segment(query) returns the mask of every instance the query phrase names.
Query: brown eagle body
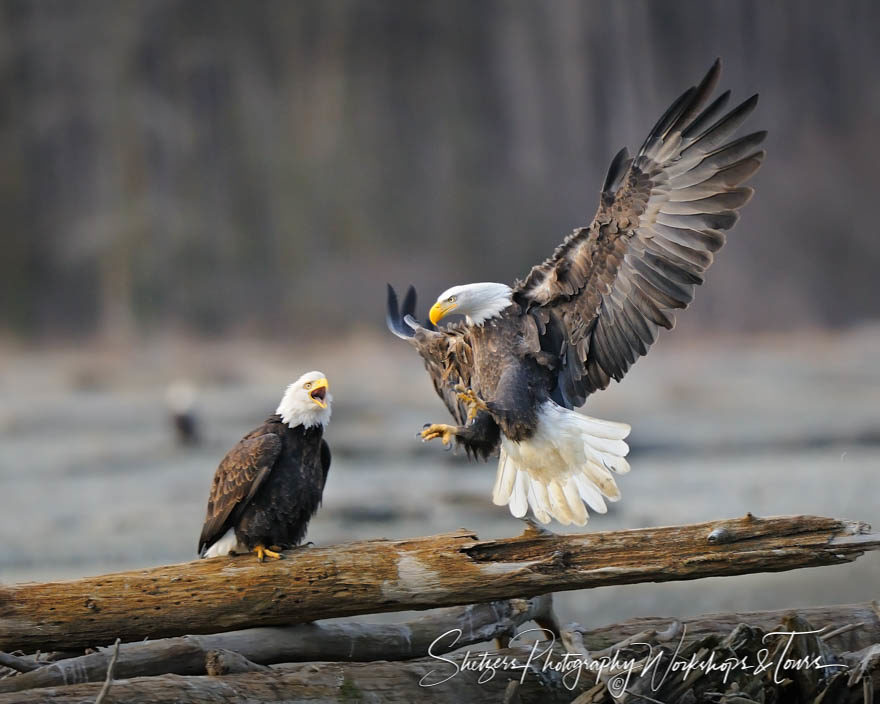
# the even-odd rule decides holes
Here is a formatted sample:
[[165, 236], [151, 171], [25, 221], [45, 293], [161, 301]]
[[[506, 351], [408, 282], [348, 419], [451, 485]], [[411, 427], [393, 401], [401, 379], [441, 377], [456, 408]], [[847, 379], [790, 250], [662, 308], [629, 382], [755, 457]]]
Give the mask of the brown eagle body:
[[307, 428], [302, 425], [291, 428], [274, 414], [263, 425], [247, 434], [222, 460], [215, 474], [208, 503], [206, 520], [199, 539], [198, 553], [202, 556], [231, 529], [240, 547], [249, 551], [259, 546], [277, 546], [284, 549], [298, 545], [305, 535], [308, 523], [320, 504], [331, 460], [329, 448], [323, 437], [323, 426], [317, 425]]
[[[620, 497], [611, 472], [629, 471], [625, 459], [627, 426], [594, 419], [572, 412], [593, 393], [620, 379], [657, 338], [660, 328], [673, 328], [675, 310], [686, 308], [725, 239], [723, 232], [733, 226], [754, 189], [740, 185], [758, 170], [765, 153], [757, 148], [767, 134], [759, 131], [734, 140], [733, 134], [758, 103], [755, 95], [725, 114], [729, 90], [706, 106], [721, 71], [717, 61], [700, 84], [685, 91], [657, 122], [634, 159], [623, 149], [612, 161], [592, 224], [573, 231], [548, 259], [511, 288], [501, 284], [471, 284], [450, 288], [433, 304], [430, 322], [418, 323], [414, 318], [416, 295], [411, 286], [401, 306], [389, 285], [387, 322], [390, 330], [413, 345], [423, 358], [435, 388], [459, 425], [432, 425], [423, 432], [424, 439], [439, 437], [464, 447], [470, 455], [485, 458], [500, 449], [499, 469], [493, 499], [521, 517], [531, 507], [540, 520], [585, 523], [583, 501], [603, 513], [606, 506], [595, 490], [612, 501]], [[437, 329], [433, 324], [450, 312], [464, 314], [467, 321]]]

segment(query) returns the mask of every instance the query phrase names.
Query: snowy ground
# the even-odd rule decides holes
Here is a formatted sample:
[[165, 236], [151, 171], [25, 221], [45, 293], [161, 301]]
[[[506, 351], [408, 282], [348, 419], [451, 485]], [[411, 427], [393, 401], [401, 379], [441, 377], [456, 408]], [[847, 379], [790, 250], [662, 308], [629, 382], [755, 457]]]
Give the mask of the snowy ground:
[[[0, 375], [0, 580], [7, 582], [60, 579], [193, 559], [211, 477], [220, 458], [239, 437], [273, 411], [285, 384], [312, 367], [328, 373], [334, 397], [334, 418], [327, 436], [335, 455], [322, 509], [312, 524], [309, 539], [319, 545], [354, 539], [424, 535], [464, 527], [488, 538], [519, 533], [522, 525], [489, 500], [495, 465], [469, 465], [464, 458], [418, 442], [414, 435], [424, 422], [446, 419], [416, 356], [392, 337], [371, 338], [358, 345], [301, 345], [291, 348], [242, 343], [215, 345], [155, 342], [132, 353], [85, 350], [41, 351], [5, 350]], [[585, 531], [702, 521], [735, 516], [810, 513], [880, 523], [880, 329], [867, 328], [839, 335], [803, 334], [788, 338], [735, 338], [696, 343], [667, 338], [618, 385], [588, 401], [587, 414], [632, 423], [632, 472], [620, 480], [624, 499], [605, 516], [595, 517]], [[716, 610], [742, 610], [865, 600], [879, 597], [880, 555], [873, 553], [850, 565], [768, 575], [607, 588], [558, 595], [560, 617], [596, 625], [641, 615], [687, 615]], [[169, 430], [163, 399], [166, 384], [178, 377], [194, 378], [200, 387], [198, 407], [206, 438], [198, 449], [177, 449]]]

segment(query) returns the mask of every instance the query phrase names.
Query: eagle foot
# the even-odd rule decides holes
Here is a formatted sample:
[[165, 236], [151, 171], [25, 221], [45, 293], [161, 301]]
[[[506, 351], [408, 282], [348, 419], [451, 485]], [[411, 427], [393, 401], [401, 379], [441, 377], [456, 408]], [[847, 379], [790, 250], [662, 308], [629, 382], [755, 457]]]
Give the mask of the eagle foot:
[[468, 405], [468, 421], [473, 420], [480, 411], [489, 411], [488, 406], [472, 389], [465, 387], [462, 383], [458, 383], [453, 389], [458, 392], [458, 398]]
[[442, 424], [429, 424], [421, 431], [420, 435], [423, 441], [429, 441], [433, 439], [440, 438], [444, 445], [451, 445], [457, 429], [453, 426]]
[[276, 560], [283, 559], [283, 555], [267, 548], [261, 545], [254, 547], [254, 551], [257, 555], [259, 562], [264, 562], [266, 557]]

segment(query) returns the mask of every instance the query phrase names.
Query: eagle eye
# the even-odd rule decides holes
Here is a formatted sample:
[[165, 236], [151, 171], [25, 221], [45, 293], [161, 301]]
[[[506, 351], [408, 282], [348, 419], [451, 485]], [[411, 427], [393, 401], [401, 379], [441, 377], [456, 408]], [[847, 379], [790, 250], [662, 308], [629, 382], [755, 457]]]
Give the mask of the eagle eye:
[[309, 389], [311, 388], [312, 384], [311, 382], [308, 382], [304, 384], [304, 388], [308, 390]]
[[455, 296], [451, 296], [446, 300], [451, 303], [454, 302], [455, 302]]

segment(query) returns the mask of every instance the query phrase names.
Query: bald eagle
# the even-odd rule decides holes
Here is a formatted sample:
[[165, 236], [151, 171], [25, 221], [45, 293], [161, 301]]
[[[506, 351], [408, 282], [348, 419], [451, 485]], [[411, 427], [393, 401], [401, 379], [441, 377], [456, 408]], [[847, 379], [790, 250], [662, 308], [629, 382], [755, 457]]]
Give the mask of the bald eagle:
[[[672, 329], [675, 309], [685, 309], [725, 239], [722, 231], [731, 228], [754, 189], [740, 185], [756, 172], [766, 154], [757, 148], [767, 135], [760, 131], [733, 140], [733, 134], [758, 103], [755, 95], [725, 114], [729, 90], [705, 106], [718, 81], [721, 65], [717, 60], [701, 82], [685, 91], [660, 118], [633, 159], [624, 148], [612, 160], [592, 223], [571, 233], [550, 257], [512, 287], [499, 283], [471, 283], [444, 290], [430, 309], [429, 323], [414, 320], [416, 296], [411, 286], [400, 308], [393, 287], [388, 287], [387, 323], [391, 331], [417, 348], [436, 389], [458, 425], [429, 424], [421, 436], [463, 446], [469, 455], [484, 459], [498, 451], [499, 462], [492, 500], [522, 518], [530, 507], [538, 521], [583, 525], [589, 520], [587, 507], [604, 514], [607, 500], [617, 501], [621, 496], [613, 475], [630, 471], [626, 458], [629, 425], [592, 418], [574, 411], [589, 395], [622, 378], [633, 363], [647, 352], [661, 328]], [[435, 325], [450, 313], [463, 315], [465, 320], [437, 329]]]
[[306, 373], [287, 387], [275, 414], [248, 434], [224, 457], [215, 473], [208, 502], [206, 518], [199, 540], [198, 550], [200, 557], [212, 557], [240, 552], [255, 552], [261, 562], [267, 557], [280, 559], [279, 553], [272, 549], [284, 549], [298, 545], [305, 535], [308, 523], [320, 504], [331, 460], [330, 450], [322, 435], [332, 413], [328, 379], [320, 371]]

